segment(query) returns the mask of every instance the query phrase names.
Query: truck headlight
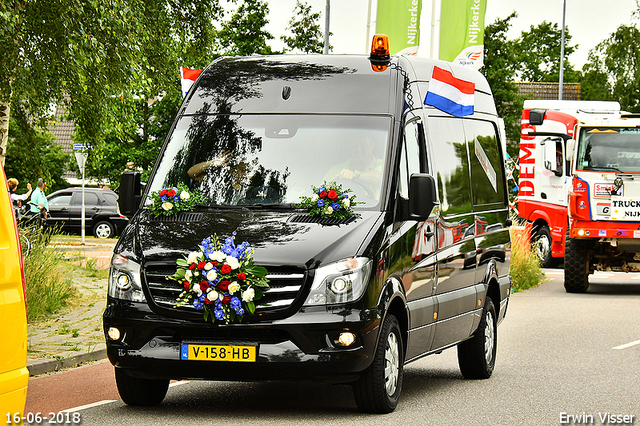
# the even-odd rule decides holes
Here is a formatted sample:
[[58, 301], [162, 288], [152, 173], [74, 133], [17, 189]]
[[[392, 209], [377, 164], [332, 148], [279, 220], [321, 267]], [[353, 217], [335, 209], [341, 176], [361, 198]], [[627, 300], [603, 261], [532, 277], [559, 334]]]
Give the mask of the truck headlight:
[[119, 254], [115, 254], [112, 258], [108, 286], [108, 295], [114, 298], [139, 302], [143, 302], [146, 300], [141, 285], [141, 268], [139, 264]]
[[370, 277], [372, 261], [370, 259], [362, 257], [356, 258], [350, 258], [318, 268], [315, 273], [314, 279], [310, 293], [304, 304], [306, 306], [338, 304], [356, 301], [364, 292], [366, 288]]

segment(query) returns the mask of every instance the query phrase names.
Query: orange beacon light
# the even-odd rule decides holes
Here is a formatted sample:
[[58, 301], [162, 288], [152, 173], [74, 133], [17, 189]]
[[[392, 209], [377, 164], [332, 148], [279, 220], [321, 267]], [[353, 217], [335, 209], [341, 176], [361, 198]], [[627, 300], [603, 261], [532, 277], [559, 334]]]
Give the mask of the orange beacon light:
[[390, 55], [389, 40], [387, 34], [377, 34], [373, 37], [371, 50], [370, 54], [369, 59], [372, 65], [372, 69], [377, 72], [381, 72], [385, 70], [388, 66], [390, 62]]

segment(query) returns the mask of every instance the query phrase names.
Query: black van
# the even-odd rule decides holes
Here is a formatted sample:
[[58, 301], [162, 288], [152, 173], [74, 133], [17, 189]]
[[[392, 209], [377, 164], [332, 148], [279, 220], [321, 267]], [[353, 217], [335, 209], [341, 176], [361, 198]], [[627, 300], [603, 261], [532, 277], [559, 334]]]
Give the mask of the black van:
[[[118, 389], [124, 402], [131, 405], [161, 404], [171, 379], [252, 380], [310, 379], [352, 385], [358, 407], [363, 411], [386, 413], [395, 409], [401, 392], [404, 364], [450, 347], [457, 347], [460, 370], [465, 378], [483, 379], [491, 376], [496, 360], [497, 326], [505, 316], [511, 288], [508, 202], [504, 165], [504, 141], [489, 85], [480, 73], [444, 62], [408, 56], [385, 58], [339, 55], [287, 55], [220, 58], [205, 69], [186, 96], [149, 180], [140, 209], [139, 176], [125, 174], [120, 190], [120, 209], [133, 215], [114, 250], [104, 321], [108, 357], [114, 366]], [[169, 279], [176, 274], [176, 260], [188, 256], [213, 234], [252, 245], [254, 265], [266, 268], [269, 287], [253, 312], [245, 312], [241, 321], [224, 322], [204, 317], [199, 305], [178, 303], [183, 283]], [[450, 71], [456, 78], [475, 83], [474, 114], [460, 118], [423, 104], [434, 66]], [[311, 215], [298, 202], [329, 180], [356, 194], [355, 216], [339, 218]], [[191, 210], [168, 216], [151, 214], [149, 195], [180, 184], [203, 196]], [[206, 359], [186, 356], [183, 350], [206, 350]], [[254, 355], [242, 358], [240, 350]]]

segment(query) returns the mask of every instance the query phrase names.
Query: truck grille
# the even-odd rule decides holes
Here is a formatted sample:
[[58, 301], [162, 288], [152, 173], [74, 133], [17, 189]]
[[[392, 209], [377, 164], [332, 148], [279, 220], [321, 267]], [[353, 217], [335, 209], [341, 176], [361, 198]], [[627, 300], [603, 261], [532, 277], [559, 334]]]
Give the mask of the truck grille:
[[[284, 310], [290, 307], [302, 289], [305, 275], [303, 269], [270, 267], [268, 268], [269, 289], [260, 300], [256, 307], [256, 313], [269, 313]], [[173, 276], [176, 268], [174, 264], [166, 263], [151, 262], [145, 266], [143, 274], [150, 293], [155, 304], [163, 308], [185, 312], [198, 312], [192, 305], [185, 305], [174, 309], [178, 297], [184, 289], [181, 283], [168, 278]]]

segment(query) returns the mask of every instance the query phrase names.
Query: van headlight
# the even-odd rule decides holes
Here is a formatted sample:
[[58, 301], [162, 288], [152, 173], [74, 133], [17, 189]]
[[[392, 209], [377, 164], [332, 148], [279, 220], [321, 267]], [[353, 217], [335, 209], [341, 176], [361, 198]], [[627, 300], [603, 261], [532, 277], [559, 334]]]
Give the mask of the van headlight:
[[114, 298], [139, 302], [144, 302], [146, 299], [142, 290], [141, 281], [141, 268], [139, 264], [119, 254], [115, 254], [112, 258], [108, 286], [108, 295]]
[[314, 279], [310, 293], [304, 304], [305, 306], [338, 304], [356, 301], [364, 292], [368, 283], [370, 277], [372, 261], [369, 258], [359, 257], [357, 258], [350, 258], [318, 268], [315, 273]]

